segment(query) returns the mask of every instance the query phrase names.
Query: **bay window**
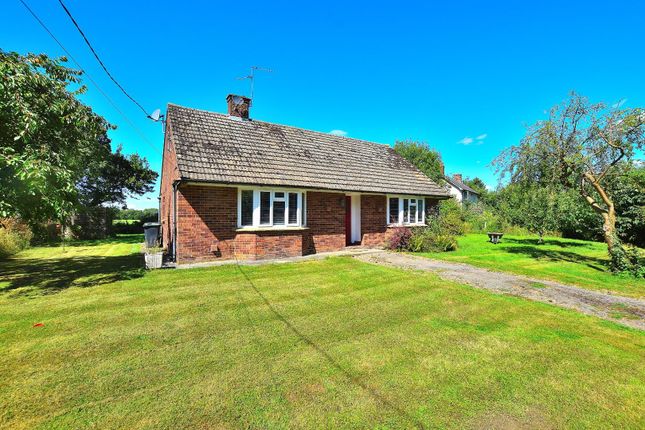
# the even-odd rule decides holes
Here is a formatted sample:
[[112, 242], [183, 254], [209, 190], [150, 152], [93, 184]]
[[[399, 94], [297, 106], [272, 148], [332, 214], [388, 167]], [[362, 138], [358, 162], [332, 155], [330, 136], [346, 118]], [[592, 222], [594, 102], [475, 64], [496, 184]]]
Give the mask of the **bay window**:
[[425, 223], [425, 201], [423, 197], [389, 196], [388, 195], [387, 204], [388, 202], [387, 215], [387, 224], [392, 225], [421, 225]]
[[247, 189], [240, 189], [238, 199], [238, 227], [299, 227], [304, 225], [304, 193], [281, 190]]

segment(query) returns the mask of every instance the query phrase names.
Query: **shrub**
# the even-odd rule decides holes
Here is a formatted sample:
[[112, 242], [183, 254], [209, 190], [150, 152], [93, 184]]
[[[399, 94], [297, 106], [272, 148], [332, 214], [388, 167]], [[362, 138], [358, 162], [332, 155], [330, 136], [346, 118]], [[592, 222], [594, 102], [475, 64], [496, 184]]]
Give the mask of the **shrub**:
[[143, 222], [139, 220], [114, 220], [113, 222], [111, 231], [115, 234], [124, 234], [143, 233]]
[[409, 250], [410, 242], [410, 238], [412, 237], [412, 233], [410, 229], [405, 227], [396, 227], [390, 236], [386, 245], [386, 249], [397, 251], [405, 251]]
[[2, 218], [0, 221], [0, 259], [6, 258], [19, 252], [29, 246], [32, 235], [31, 231], [27, 225], [18, 220], [10, 218]]
[[488, 209], [480, 202], [476, 203], [466, 204], [463, 209], [463, 217], [465, 221], [465, 232], [470, 233], [484, 233], [492, 231], [503, 231], [505, 228], [505, 223], [502, 218]]
[[614, 246], [614, 252], [611, 253], [611, 268], [613, 272], [618, 273], [628, 274], [638, 278], [645, 278], [645, 252], [637, 247], [624, 244], [622, 244], [617, 240]]
[[427, 227], [421, 227], [413, 230], [409, 243], [408, 250], [414, 252], [446, 252], [456, 250], [458, 246], [457, 241], [455, 236], [446, 232], [442, 232], [434, 226]]
[[[462, 217], [462, 207], [453, 199], [447, 199], [449, 200], [444, 200], [439, 203], [439, 209], [437, 219], [442, 233], [448, 233], [454, 235], [463, 235], [465, 230], [464, 221]], [[431, 222], [433, 220], [426, 220]]]

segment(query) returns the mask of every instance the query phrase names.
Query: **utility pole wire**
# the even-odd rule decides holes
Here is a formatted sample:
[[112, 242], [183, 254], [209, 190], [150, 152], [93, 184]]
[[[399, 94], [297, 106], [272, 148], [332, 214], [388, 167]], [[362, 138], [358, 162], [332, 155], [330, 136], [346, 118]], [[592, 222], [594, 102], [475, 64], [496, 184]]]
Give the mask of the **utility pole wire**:
[[81, 35], [91, 51], [105, 72], [108, 76], [114, 83], [130, 100], [140, 108], [147, 117], [149, 117], [149, 115], [145, 108], [138, 102], [120, 85], [118, 81], [114, 78], [98, 55], [94, 48], [77, 22], [63, 2], [62, 0], [58, 0], [60, 4], [78, 31]]
[[125, 114], [116, 104], [101, 88], [93, 78], [87, 73], [73, 56], [35, 13], [24, 0], [19, 0], [28, 11], [41, 26], [66, 54], [69, 58], [80, 70], [97, 89], [120, 115], [121, 115], [132, 128], [143, 140], [149, 146], [158, 153], [161, 154], [163, 160], [163, 153], [152, 144], [145, 135]]

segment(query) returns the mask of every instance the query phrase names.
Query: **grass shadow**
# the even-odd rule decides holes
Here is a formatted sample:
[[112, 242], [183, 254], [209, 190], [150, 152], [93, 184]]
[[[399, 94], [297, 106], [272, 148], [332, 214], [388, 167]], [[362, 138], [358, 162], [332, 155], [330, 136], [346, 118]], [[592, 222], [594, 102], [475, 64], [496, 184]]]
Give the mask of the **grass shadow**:
[[[138, 244], [144, 242], [144, 234], [120, 234], [115, 237], [105, 238], [107, 239], [83, 240], [66, 240], [64, 246], [67, 247], [81, 247], [105, 245], [122, 244]], [[62, 247], [62, 243], [60, 241], [56, 242], [53, 242], [38, 244], [38, 247]]]
[[572, 252], [552, 250], [541, 248], [539, 246], [518, 246], [506, 248], [505, 251], [511, 254], [521, 254], [537, 260], [544, 259], [555, 262], [569, 262], [584, 265], [595, 270], [603, 272], [607, 272], [608, 268], [608, 261], [600, 258], [587, 256]]
[[0, 294], [8, 294], [13, 297], [26, 296], [36, 296], [54, 294], [71, 287], [90, 287], [122, 280], [134, 279], [143, 276], [144, 271], [140, 255], [136, 254], [121, 256], [90, 256], [41, 259], [35, 258], [16, 258], [3, 261], [0, 265], [2, 276], [0, 280]]
[[520, 244], [541, 246], [542, 245], [547, 245], [556, 246], [564, 248], [571, 247], [590, 247], [590, 244], [586, 243], [573, 242], [556, 239], [544, 239], [542, 243], [539, 242], [539, 239], [535, 238], [524, 238], [520, 239], [514, 238], [503, 238], [503, 242]]

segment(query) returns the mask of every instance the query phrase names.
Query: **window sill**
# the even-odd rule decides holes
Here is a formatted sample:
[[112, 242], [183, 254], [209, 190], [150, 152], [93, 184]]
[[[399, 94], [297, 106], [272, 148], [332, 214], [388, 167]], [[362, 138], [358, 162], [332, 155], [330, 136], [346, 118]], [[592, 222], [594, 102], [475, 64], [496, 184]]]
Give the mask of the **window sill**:
[[402, 227], [427, 227], [427, 224], [421, 223], [417, 223], [413, 224], [388, 224], [385, 226], [389, 228]]
[[260, 232], [271, 231], [269, 232], [278, 231], [302, 231], [310, 229], [308, 228], [310, 227], [293, 226], [269, 226], [265, 227], [241, 227], [236, 229], [236, 232]]

